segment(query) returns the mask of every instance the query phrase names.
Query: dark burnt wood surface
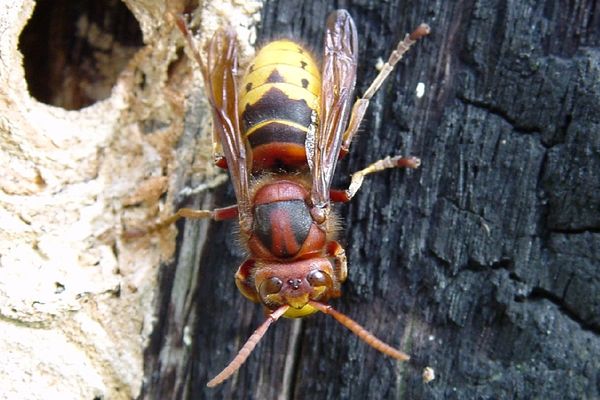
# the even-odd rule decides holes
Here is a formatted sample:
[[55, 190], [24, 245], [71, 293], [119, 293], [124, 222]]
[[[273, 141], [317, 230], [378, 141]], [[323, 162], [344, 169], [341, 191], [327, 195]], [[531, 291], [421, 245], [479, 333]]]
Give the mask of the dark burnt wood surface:
[[[331, 303], [383, 339], [413, 355], [411, 364], [398, 363], [370, 348], [328, 316], [316, 315], [301, 321], [281, 320], [275, 324], [236, 376], [216, 389], [207, 389], [204, 384], [226, 365], [265, 316], [260, 307], [245, 300], [235, 288], [233, 274], [245, 256], [236, 243], [234, 223], [187, 222], [181, 226], [178, 262], [164, 267], [159, 322], [146, 356], [146, 382], [142, 398], [233, 399], [431, 399], [518, 398], [580, 399], [600, 397], [600, 232], [600, 8], [597, 1], [427, 1], [266, 1], [258, 42], [291, 35], [300, 38], [319, 55], [326, 15], [336, 7], [347, 8], [356, 21], [361, 43], [357, 90], [364, 91], [375, 74], [376, 57], [386, 57], [397, 41], [423, 21], [431, 25], [432, 33], [413, 48], [374, 99], [348, 157], [338, 164], [336, 185], [344, 186], [350, 173], [383, 156], [398, 153], [420, 156], [423, 164], [417, 171], [394, 170], [370, 177], [351, 204], [339, 206], [343, 228], [339, 236], [349, 257], [349, 275], [342, 298]], [[229, 205], [235, 200], [229, 184], [195, 202], [205, 207]], [[425, 385], [419, 376], [425, 364], [435, 368], [437, 379]], [[424, 98], [414, 97], [418, 81], [426, 85]], [[182, 340], [186, 323], [191, 345], [185, 346]], [[190, 110], [189, 124], [196, 123]]]

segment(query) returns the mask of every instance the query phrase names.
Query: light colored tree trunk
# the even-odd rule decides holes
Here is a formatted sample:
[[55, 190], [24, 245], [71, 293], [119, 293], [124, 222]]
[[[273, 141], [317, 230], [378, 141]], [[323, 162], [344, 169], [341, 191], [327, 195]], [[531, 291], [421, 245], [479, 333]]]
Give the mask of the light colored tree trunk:
[[[211, 166], [209, 132], [183, 134], [186, 99], [192, 88], [191, 70], [199, 83], [196, 66], [180, 51], [183, 41], [161, 1], [124, 1], [139, 22], [144, 44], [140, 49], [128, 49], [113, 42], [109, 32], [96, 32], [88, 25], [85, 39], [101, 49], [105, 44], [113, 52], [98, 52], [96, 61], [108, 70], [115, 65], [106, 55], [133, 54], [121, 71], [107, 98], [75, 112], [39, 102], [29, 92], [18, 39], [35, 9], [34, 0], [1, 2], [0, 11], [0, 178], [0, 345], [3, 361], [0, 365], [0, 398], [123, 399], [137, 397], [142, 385], [144, 349], [157, 318], [155, 314], [156, 288], [160, 262], [172, 257], [175, 245], [175, 228], [127, 242], [120, 237], [126, 227], [151, 221], [169, 213], [179, 190], [191, 182], [213, 182], [223, 175]], [[259, 6], [231, 0], [203, 5], [200, 14], [202, 40], [220, 24], [220, 17], [236, 23], [244, 51], [250, 51]], [[173, 12], [180, 11], [173, 0]]]

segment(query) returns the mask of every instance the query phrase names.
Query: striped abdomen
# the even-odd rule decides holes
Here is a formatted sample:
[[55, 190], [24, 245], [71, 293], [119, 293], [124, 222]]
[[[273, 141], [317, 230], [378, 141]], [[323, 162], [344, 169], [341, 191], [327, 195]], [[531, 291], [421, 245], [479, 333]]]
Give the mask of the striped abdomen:
[[301, 45], [289, 40], [279, 40], [271, 43], [260, 50], [250, 65], [240, 84], [239, 106], [241, 128], [252, 149], [254, 171], [278, 168], [297, 169], [306, 165], [305, 139], [309, 129], [314, 129], [318, 107], [321, 82], [319, 69], [311, 55]]

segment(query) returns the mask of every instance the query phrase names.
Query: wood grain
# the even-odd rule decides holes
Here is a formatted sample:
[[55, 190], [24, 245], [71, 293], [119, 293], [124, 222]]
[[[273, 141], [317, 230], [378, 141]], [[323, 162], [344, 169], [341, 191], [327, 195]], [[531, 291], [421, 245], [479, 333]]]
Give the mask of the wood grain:
[[[355, 19], [360, 37], [358, 92], [365, 89], [374, 76], [377, 57], [385, 58], [397, 40], [424, 21], [432, 27], [432, 33], [410, 51], [374, 99], [348, 157], [339, 164], [334, 183], [343, 187], [350, 173], [381, 157], [399, 153], [421, 157], [420, 170], [386, 172], [370, 178], [350, 205], [339, 206], [344, 228], [340, 237], [349, 257], [349, 277], [342, 298], [332, 304], [387, 341], [413, 355], [412, 363], [402, 364], [378, 354], [329, 317], [320, 314], [300, 321], [278, 320], [234, 379], [215, 389], [206, 389], [206, 382], [223, 368], [264, 318], [261, 308], [245, 300], [235, 289], [233, 274], [244, 255], [236, 244], [234, 223], [186, 223], [180, 238], [178, 263], [165, 267], [160, 325], [147, 352], [147, 383], [142, 398], [330, 399], [599, 398], [600, 310], [600, 134], [600, 9], [595, 1], [562, 2], [555, 0], [532, 2], [478, 0], [450, 2], [341, 1]], [[328, 2], [267, 1], [264, 5], [258, 43], [285, 36], [299, 37], [319, 55], [325, 17], [334, 7]], [[235, 202], [230, 187], [217, 190], [213, 205], [222, 206]], [[421, 382], [421, 369], [427, 365], [435, 368], [437, 379], [427, 385]], [[414, 94], [418, 82], [425, 83], [425, 95], [419, 99]], [[190, 347], [182, 345], [183, 327], [189, 328]], [[179, 354], [167, 367], [166, 354]]]

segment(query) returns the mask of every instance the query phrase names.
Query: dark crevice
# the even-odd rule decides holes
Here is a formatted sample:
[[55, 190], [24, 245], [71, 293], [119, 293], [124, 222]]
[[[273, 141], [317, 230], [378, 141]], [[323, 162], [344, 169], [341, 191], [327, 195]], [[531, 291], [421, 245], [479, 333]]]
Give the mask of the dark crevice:
[[590, 323], [581, 318], [578, 314], [567, 306], [561, 297], [545, 289], [538, 287], [533, 287], [527, 299], [529, 301], [547, 300], [556, 305], [564, 315], [579, 325], [584, 330], [592, 332], [595, 334], [600, 335], [600, 326]]
[[[462, 102], [467, 105], [482, 109], [494, 115], [499, 117], [506, 122], [511, 125], [516, 132], [529, 135], [534, 134], [540, 134], [541, 129], [537, 127], [528, 127], [520, 125], [517, 121], [512, 118], [505, 112], [499, 108], [485, 102], [476, 100], [470, 99], [459, 93], [456, 97]], [[544, 147], [548, 147], [546, 146], [540, 141]]]
[[467, 270], [475, 272], [481, 272], [485, 271], [503, 269], [501, 270], [513, 271], [514, 267], [513, 261], [509, 259], [502, 259], [498, 261], [487, 264], [483, 264], [473, 259], [468, 259], [466, 266], [461, 270]]
[[116, 0], [81, 0], [77, 1], [65, 0], [37, 0], [32, 16], [19, 38], [19, 49], [23, 55], [23, 64], [29, 92], [37, 101], [71, 110], [80, 109], [108, 97], [119, 75], [135, 52], [143, 45], [141, 32], [138, 22], [122, 1]]
[[525, 283], [525, 282], [518, 274], [514, 272], [510, 272], [509, 275], [508, 275], [511, 280], [516, 282], [519, 283]]

